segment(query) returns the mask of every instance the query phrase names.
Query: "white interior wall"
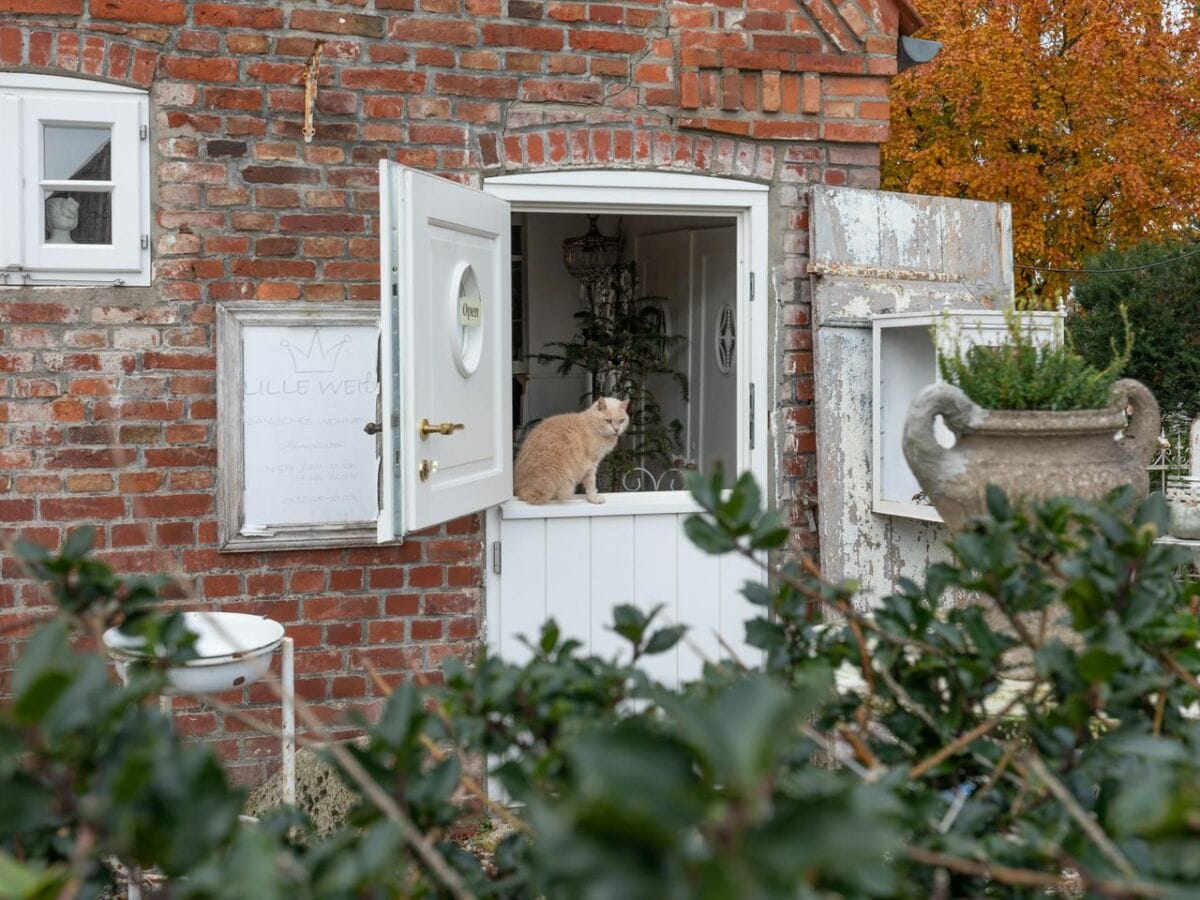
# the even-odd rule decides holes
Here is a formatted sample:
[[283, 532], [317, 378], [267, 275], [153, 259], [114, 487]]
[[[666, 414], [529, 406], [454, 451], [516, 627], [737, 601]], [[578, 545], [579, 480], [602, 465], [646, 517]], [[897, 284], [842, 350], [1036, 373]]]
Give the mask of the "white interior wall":
[[[586, 218], [581, 215], [527, 214], [525, 220], [526, 299], [527, 346], [531, 355], [539, 352], [550, 342], [569, 339], [575, 329], [574, 314], [583, 308], [578, 283], [567, 271], [563, 263], [562, 240], [583, 230], [575, 231], [581, 219], [586, 227]], [[530, 358], [525, 401], [525, 423], [554, 414], [580, 409], [581, 397], [586, 391], [586, 376], [578, 371], [559, 376], [553, 364], [541, 364]]]

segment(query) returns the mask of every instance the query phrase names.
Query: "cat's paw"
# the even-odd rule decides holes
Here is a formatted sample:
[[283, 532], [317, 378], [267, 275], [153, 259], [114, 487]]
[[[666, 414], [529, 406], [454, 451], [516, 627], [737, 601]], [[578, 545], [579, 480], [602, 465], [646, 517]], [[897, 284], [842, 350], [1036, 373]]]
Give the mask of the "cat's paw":
[[597, 504], [602, 504], [606, 502], [604, 497], [598, 494], [588, 494], [587, 499], [590, 503]]

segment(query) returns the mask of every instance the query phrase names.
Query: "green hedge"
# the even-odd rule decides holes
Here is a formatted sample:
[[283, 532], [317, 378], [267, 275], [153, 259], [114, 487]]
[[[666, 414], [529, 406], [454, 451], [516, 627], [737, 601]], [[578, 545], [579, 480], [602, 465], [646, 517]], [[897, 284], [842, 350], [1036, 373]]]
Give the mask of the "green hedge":
[[[1113, 345], [1121, 346], [1123, 331], [1120, 306], [1126, 306], [1135, 337], [1132, 355], [1123, 374], [1143, 382], [1155, 395], [1164, 414], [1181, 413], [1190, 417], [1200, 413], [1200, 253], [1188, 258], [1136, 271], [1082, 277], [1074, 286], [1074, 310], [1068, 320], [1068, 328], [1078, 352], [1099, 368], [1113, 358]], [[1163, 261], [1200, 248], [1200, 244], [1195, 242], [1153, 245], [1145, 244], [1124, 252], [1110, 252], [1088, 260], [1087, 268], [1122, 269]]]
[[[238, 822], [242, 793], [227, 782], [209, 746], [183, 742], [153, 704], [165, 666], [192, 653], [176, 612], [157, 610], [154, 583], [118, 579], [87, 555], [83, 530], [56, 557], [25, 544], [17, 552], [57, 600], [58, 614], [41, 622], [16, 663], [11, 698], [0, 704], [0, 900], [99, 897], [117, 891], [115, 870], [159, 869], [171, 900], [378, 900], [451, 897], [496, 900], [844, 900], [1046, 896], [1066, 879], [1066, 897], [1196, 897], [1200, 882], [1199, 586], [1176, 577], [1189, 551], [1154, 543], [1165, 524], [1165, 503], [1156, 494], [1134, 510], [1128, 490], [1096, 506], [1066, 498], [1021, 510], [992, 488], [987, 514], [950, 543], [951, 558], [885, 598], [856, 597], [853, 585], [825, 583], [810, 560], [777, 569], [772, 585], [747, 583], [747, 637], [758, 657], [708, 662], [702, 679], [674, 690], [655, 682], [640, 663], [689, 639], [676, 624], [657, 625], [655, 611], [617, 606], [612, 627], [625, 646], [613, 659], [591, 656], [548, 621], [520, 664], [483, 654], [471, 667], [448, 663], [442, 686], [398, 685], [360, 744], [341, 747], [332, 762], [364, 798], [343, 830], [322, 837], [294, 810], [269, 814], [255, 827]], [[703, 512], [686, 523], [688, 536], [702, 551], [760, 556], [789, 537], [748, 475], [727, 491], [719, 476], [690, 480]], [[486, 863], [450, 839], [472, 760], [486, 760], [521, 812], [490, 808], [514, 827]], [[157, 665], [136, 671], [128, 687], [115, 684], [95, 650], [72, 650], [70, 631], [92, 633], [117, 622], [163, 651]], [[950, 601], [965, 594], [982, 596], [997, 615]], [[1076, 632], [1071, 641], [1052, 625], [1066, 616]]]

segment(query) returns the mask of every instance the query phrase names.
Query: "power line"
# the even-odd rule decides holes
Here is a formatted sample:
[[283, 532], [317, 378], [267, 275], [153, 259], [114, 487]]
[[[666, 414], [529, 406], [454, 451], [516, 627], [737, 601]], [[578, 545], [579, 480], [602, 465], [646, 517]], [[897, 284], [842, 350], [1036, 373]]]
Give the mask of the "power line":
[[1125, 273], [1143, 270], [1179, 261], [1200, 254], [1200, 247], [1177, 256], [1136, 266], [1107, 269], [1064, 268], [1026, 265], [1014, 265], [1014, 268], [1030, 271], [1059, 273], [1066, 274], [1108, 274]]

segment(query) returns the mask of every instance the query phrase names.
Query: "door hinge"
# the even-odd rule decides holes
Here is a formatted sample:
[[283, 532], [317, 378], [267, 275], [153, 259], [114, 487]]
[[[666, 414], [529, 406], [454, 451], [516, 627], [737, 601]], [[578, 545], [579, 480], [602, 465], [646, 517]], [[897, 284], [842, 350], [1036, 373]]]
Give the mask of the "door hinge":
[[143, 141], [148, 140], [148, 125], [143, 124], [139, 126], [139, 139]]
[[149, 234], [142, 234], [140, 237], [140, 243], [141, 249], [148, 249], [150, 244]]
[[494, 541], [492, 545], [492, 567], [494, 574], [501, 575], [502, 566], [501, 545], [501, 541]]
[[750, 382], [749, 389], [749, 446], [751, 450], [755, 449], [755, 384]]
[[755, 302], [755, 272], [749, 272], [749, 302]]

